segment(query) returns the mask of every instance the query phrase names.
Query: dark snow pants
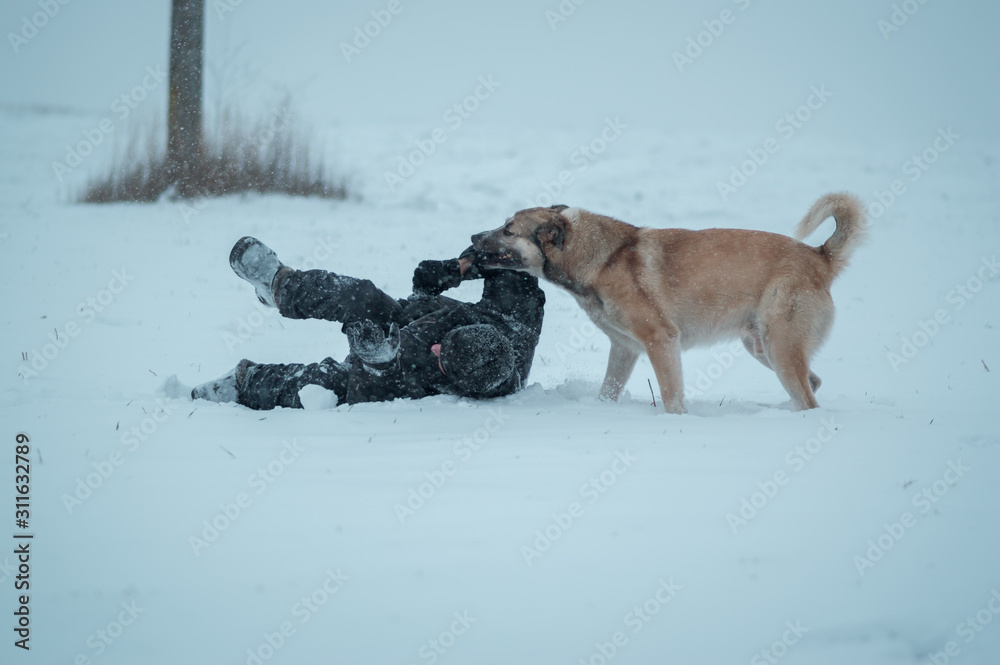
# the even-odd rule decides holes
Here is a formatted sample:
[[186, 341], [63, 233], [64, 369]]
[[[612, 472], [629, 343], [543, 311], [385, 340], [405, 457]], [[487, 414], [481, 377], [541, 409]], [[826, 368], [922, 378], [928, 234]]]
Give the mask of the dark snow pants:
[[[391, 323], [405, 324], [402, 305], [375, 286], [372, 282], [321, 270], [291, 271], [280, 276], [275, 291], [277, 308], [282, 316], [294, 319], [320, 319], [348, 324], [366, 319], [388, 328]], [[242, 381], [238, 387], [238, 403], [253, 409], [266, 410], [280, 406], [290, 408], [302, 408], [298, 393], [306, 385], [317, 385], [332, 391], [337, 395], [339, 403], [343, 403], [347, 395], [350, 365], [336, 362], [332, 357], [318, 363], [306, 364], [250, 364]]]
[[317, 385], [332, 391], [337, 395], [339, 403], [346, 399], [349, 371], [349, 366], [344, 365], [329, 357], [318, 363], [306, 364], [260, 364], [250, 363], [242, 382], [237, 391], [237, 402], [252, 409], [267, 410], [277, 407], [303, 408], [298, 393], [306, 385]]

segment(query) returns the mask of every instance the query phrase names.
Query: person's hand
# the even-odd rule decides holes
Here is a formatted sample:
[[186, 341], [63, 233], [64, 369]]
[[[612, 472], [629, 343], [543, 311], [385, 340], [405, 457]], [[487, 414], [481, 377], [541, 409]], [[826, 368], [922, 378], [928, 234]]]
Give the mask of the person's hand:
[[399, 353], [401, 343], [399, 326], [395, 323], [391, 324], [387, 335], [380, 326], [368, 319], [349, 324], [345, 329], [351, 351], [367, 365], [378, 367], [387, 365], [393, 361]]
[[415, 270], [413, 277], [413, 292], [420, 294], [438, 295], [444, 291], [459, 285], [464, 271], [461, 268], [461, 260], [454, 259], [449, 261], [429, 260], [422, 261]]

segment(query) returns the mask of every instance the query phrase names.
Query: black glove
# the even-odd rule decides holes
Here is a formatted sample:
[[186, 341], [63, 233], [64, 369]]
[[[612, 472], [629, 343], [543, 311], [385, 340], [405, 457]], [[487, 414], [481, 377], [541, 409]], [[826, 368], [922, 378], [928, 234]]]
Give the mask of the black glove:
[[481, 268], [479, 263], [483, 255], [471, 245], [467, 249], [462, 252], [458, 259], [468, 259], [471, 261], [470, 265], [463, 276], [463, 280], [476, 279], [480, 279], [491, 272], [496, 272], [496, 269]]
[[422, 261], [415, 270], [413, 277], [413, 290], [414, 294], [439, 295], [444, 291], [457, 286], [461, 283], [462, 277], [457, 258], [448, 261], [430, 260]]
[[395, 323], [391, 324], [387, 336], [382, 328], [372, 321], [367, 319], [362, 321], [352, 323], [344, 327], [344, 331], [347, 336], [350, 349], [365, 365], [380, 369], [388, 367], [395, 361], [399, 353], [401, 343], [399, 326]]

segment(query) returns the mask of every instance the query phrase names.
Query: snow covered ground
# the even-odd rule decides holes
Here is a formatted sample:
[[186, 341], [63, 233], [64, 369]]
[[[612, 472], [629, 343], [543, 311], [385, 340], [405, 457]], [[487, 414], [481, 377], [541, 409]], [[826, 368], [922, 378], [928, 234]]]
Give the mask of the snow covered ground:
[[[672, 20], [607, 23], [612, 3], [588, 3], [551, 31], [543, 13], [556, 2], [532, 10], [535, 43], [469, 30], [463, 10], [409, 5], [349, 69], [337, 46], [352, 30], [330, 31], [326, 55], [295, 75], [320, 71], [328, 105], [306, 96], [305, 109], [332, 164], [352, 177], [357, 195], [343, 203], [256, 196], [145, 205], [83, 206], [70, 202], [88, 175], [99, 172], [128, 125], [105, 101], [130, 90], [163, 58], [164, 32], [136, 37], [165, 17], [128, 18], [135, 30], [89, 49], [109, 9], [70, 4], [2, 67], [16, 84], [0, 94], [0, 272], [4, 281], [0, 378], [1, 457], [0, 648], [3, 663], [460, 664], [988, 664], [1000, 662], [1000, 584], [997, 476], [1000, 471], [1000, 144], [981, 128], [998, 104], [966, 94], [995, 75], [996, 47], [976, 37], [996, 22], [927, 2], [885, 45], [875, 22], [892, 16], [891, 2], [831, 24], [858, 27], [853, 61], [823, 35], [784, 30], [804, 20], [793, 3], [731, 3], [738, 21], [681, 76], [668, 55], [726, 6], [667, 10]], [[796, 414], [774, 374], [729, 343], [683, 355], [688, 415], [666, 415], [650, 404], [651, 366], [641, 360], [619, 405], [596, 400], [610, 346], [569, 296], [548, 284], [545, 325], [526, 390], [488, 403], [448, 398], [265, 413], [188, 399], [184, 389], [223, 374], [244, 357], [266, 362], [312, 361], [348, 352], [338, 325], [288, 320], [264, 309], [226, 263], [232, 243], [245, 234], [261, 238], [287, 263], [367, 277], [392, 294], [407, 295], [413, 267], [424, 258], [450, 258], [518, 208], [556, 202], [582, 206], [640, 225], [751, 228], [789, 234], [816, 197], [836, 189], [855, 192], [871, 206], [870, 238], [832, 289], [838, 313], [831, 337], [814, 359], [822, 409]], [[231, 3], [237, 13], [210, 17], [209, 36], [264, 25], [268, 50], [321, 41], [282, 26], [290, 17], [307, 32], [366, 21], [379, 2], [333, 22], [292, 10], [271, 28], [261, 4]], [[566, 56], [565, 42], [606, 28], [624, 41], [635, 25], [637, 50], [659, 49], [662, 82], [623, 49]], [[19, 597], [15, 533], [31, 532], [29, 653], [13, 647]], [[16, 434], [30, 439], [30, 528], [14, 525]], [[948, 33], [957, 54], [990, 48], [991, 57], [960, 68], [925, 43], [958, 22], [970, 25]], [[559, 72], [580, 90], [594, 70], [606, 95], [589, 107], [548, 76]], [[66, 173], [52, 167], [97, 130], [104, 135], [94, 154]], [[61, 39], [78, 45], [47, 78], [35, 76]], [[794, 57], [760, 36], [770, 30], [813, 50]], [[446, 111], [479, 89], [481, 110], [457, 119]], [[419, 48], [434, 30], [468, 50]], [[1, 15], [13, 30], [35, 5], [21, 3]], [[564, 55], [524, 87], [515, 76]], [[487, 52], [496, 55], [498, 88], [491, 91]], [[526, 122], [530, 102], [544, 108], [545, 121]], [[149, 73], [150, 98], [162, 100], [165, 88]], [[456, 296], [477, 299], [480, 286], [470, 282]], [[828, 221], [810, 241], [819, 245], [833, 230]], [[730, 89], [713, 78], [728, 66]], [[414, 101], [375, 118], [398, 99]]]
[[[32, 662], [230, 662], [365, 663], [739, 662], [858, 663], [930, 662], [953, 641], [959, 663], [993, 663], [1000, 647], [996, 513], [1000, 431], [997, 425], [998, 191], [997, 149], [956, 141], [916, 183], [904, 174], [903, 162], [935, 141], [933, 129], [915, 145], [851, 145], [800, 136], [724, 204], [715, 188], [750, 145], [736, 138], [680, 137], [628, 129], [557, 198], [647, 225], [728, 226], [788, 232], [817, 195], [847, 188], [873, 201], [898, 178], [907, 190], [871, 228], [871, 237], [833, 290], [839, 316], [830, 340], [815, 359], [822, 409], [795, 414], [773, 373], [726, 345], [684, 354], [689, 415], [667, 416], [650, 405], [648, 361], [642, 360], [620, 405], [596, 400], [609, 345], [567, 294], [547, 287], [549, 302], [529, 388], [512, 397], [479, 404], [445, 397], [321, 410], [260, 412], [179, 398], [176, 382], [189, 386], [224, 373], [244, 356], [260, 361], [306, 361], [347, 353], [337, 326], [266, 315], [226, 263], [231, 244], [244, 233], [264, 239], [288, 263], [368, 276], [391, 293], [406, 294], [412, 268], [421, 258], [454, 256], [476, 231], [492, 227], [555, 180], [587, 133], [501, 133], [493, 127], [469, 128], [392, 194], [381, 175], [405, 141], [375, 126], [342, 138], [340, 158], [356, 166], [362, 199], [332, 203], [274, 197], [95, 207], [70, 204], [55, 194], [49, 160], [90, 118], [4, 112], [0, 142], [13, 148], [0, 163], [5, 299], [2, 411], [6, 434], [5, 477], [11, 480], [15, 432], [28, 433], [32, 448]], [[14, 556], [5, 546], [4, 603], [11, 623]], [[459, 292], [476, 299], [475, 284]]]

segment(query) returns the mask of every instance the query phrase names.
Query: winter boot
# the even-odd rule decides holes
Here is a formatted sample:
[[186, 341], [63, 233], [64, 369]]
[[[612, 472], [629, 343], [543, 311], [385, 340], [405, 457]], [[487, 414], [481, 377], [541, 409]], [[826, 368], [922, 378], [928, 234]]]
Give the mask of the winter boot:
[[275, 252], [255, 238], [247, 236], [239, 240], [234, 246], [230, 255], [230, 264], [235, 273], [255, 287], [257, 296], [261, 303], [270, 307], [276, 307], [273, 285], [279, 271], [286, 268], [277, 257]]
[[255, 364], [244, 358], [238, 365], [225, 375], [215, 380], [207, 382], [193, 388], [191, 393], [192, 399], [203, 399], [215, 402], [237, 402], [239, 389], [243, 384], [249, 367]]

